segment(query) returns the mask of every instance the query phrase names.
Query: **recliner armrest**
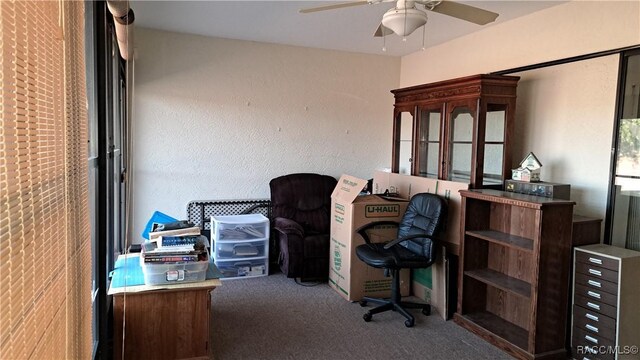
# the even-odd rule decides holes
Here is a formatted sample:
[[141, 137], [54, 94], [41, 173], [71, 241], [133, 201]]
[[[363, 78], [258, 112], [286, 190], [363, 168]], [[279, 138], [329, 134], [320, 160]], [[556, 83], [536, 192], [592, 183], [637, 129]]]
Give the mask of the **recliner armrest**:
[[389, 225], [398, 226], [399, 224], [398, 222], [394, 221], [377, 221], [364, 225], [356, 230], [356, 232], [362, 236], [365, 241], [365, 243], [370, 244], [371, 242], [368, 235], [366, 231], [376, 226], [383, 225]]
[[305, 237], [305, 233], [303, 227], [295, 221], [287, 218], [278, 217], [274, 219], [274, 229], [284, 234], [291, 235], [297, 235], [301, 237]]

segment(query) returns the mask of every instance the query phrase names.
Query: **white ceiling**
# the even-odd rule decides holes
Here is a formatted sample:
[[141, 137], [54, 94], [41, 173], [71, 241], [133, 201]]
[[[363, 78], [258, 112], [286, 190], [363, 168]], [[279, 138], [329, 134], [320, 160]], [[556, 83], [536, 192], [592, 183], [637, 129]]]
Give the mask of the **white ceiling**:
[[[334, 1], [159, 1], [135, 0], [130, 2], [135, 14], [135, 26], [232, 39], [246, 40], [375, 54], [401, 56], [421, 50], [423, 29], [418, 29], [403, 42], [400, 37], [393, 35], [386, 36], [386, 52], [382, 51], [383, 39], [373, 37], [384, 12], [394, 6], [393, 2], [344, 8], [306, 14], [297, 13], [299, 9], [337, 3]], [[428, 11], [428, 22], [426, 26], [426, 48], [485, 28], [562, 3], [567, 1], [512, 0], [508, 1], [459, 1], [466, 4], [499, 13], [496, 22], [482, 26], [433, 12]]]

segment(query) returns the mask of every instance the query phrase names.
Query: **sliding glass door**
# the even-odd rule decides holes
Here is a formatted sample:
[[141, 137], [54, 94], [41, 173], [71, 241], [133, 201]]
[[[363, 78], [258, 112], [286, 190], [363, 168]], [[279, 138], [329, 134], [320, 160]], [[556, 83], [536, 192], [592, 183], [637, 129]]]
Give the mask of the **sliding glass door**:
[[614, 138], [614, 159], [607, 219], [607, 234], [612, 245], [640, 250], [640, 49], [623, 53], [622, 58], [618, 99], [618, 114]]

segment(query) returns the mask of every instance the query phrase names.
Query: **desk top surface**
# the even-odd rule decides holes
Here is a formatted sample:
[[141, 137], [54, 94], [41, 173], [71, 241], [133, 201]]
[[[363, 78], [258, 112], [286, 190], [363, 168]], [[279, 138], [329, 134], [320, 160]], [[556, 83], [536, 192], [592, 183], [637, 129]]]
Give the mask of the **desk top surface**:
[[[145, 285], [143, 280], [141, 285], [139, 278], [142, 276], [142, 269], [140, 265], [139, 253], [122, 254], [118, 256], [109, 289], [108, 295], [114, 295], [128, 293], [136, 293], [156, 291], [178, 291], [204, 289], [212, 289], [221, 285], [220, 279], [212, 277], [208, 271], [206, 280], [198, 282], [179, 283], [158, 285]], [[128, 281], [131, 285], [127, 285]]]

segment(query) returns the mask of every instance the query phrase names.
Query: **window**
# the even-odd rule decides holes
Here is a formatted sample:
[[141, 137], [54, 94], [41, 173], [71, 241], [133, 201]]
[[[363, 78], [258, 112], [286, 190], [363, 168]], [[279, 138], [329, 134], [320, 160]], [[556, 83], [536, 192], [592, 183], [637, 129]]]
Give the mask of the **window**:
[[0, 272], [0, 359], [51, 358], [86, 359], [92, 357], [91, 261], [90, 222], [88, 213], [87, 124], [84, 31], [84, 2], [66, 1], [17, 2], [1, 1], [0, 6], [1, 85], [0, 122]]

